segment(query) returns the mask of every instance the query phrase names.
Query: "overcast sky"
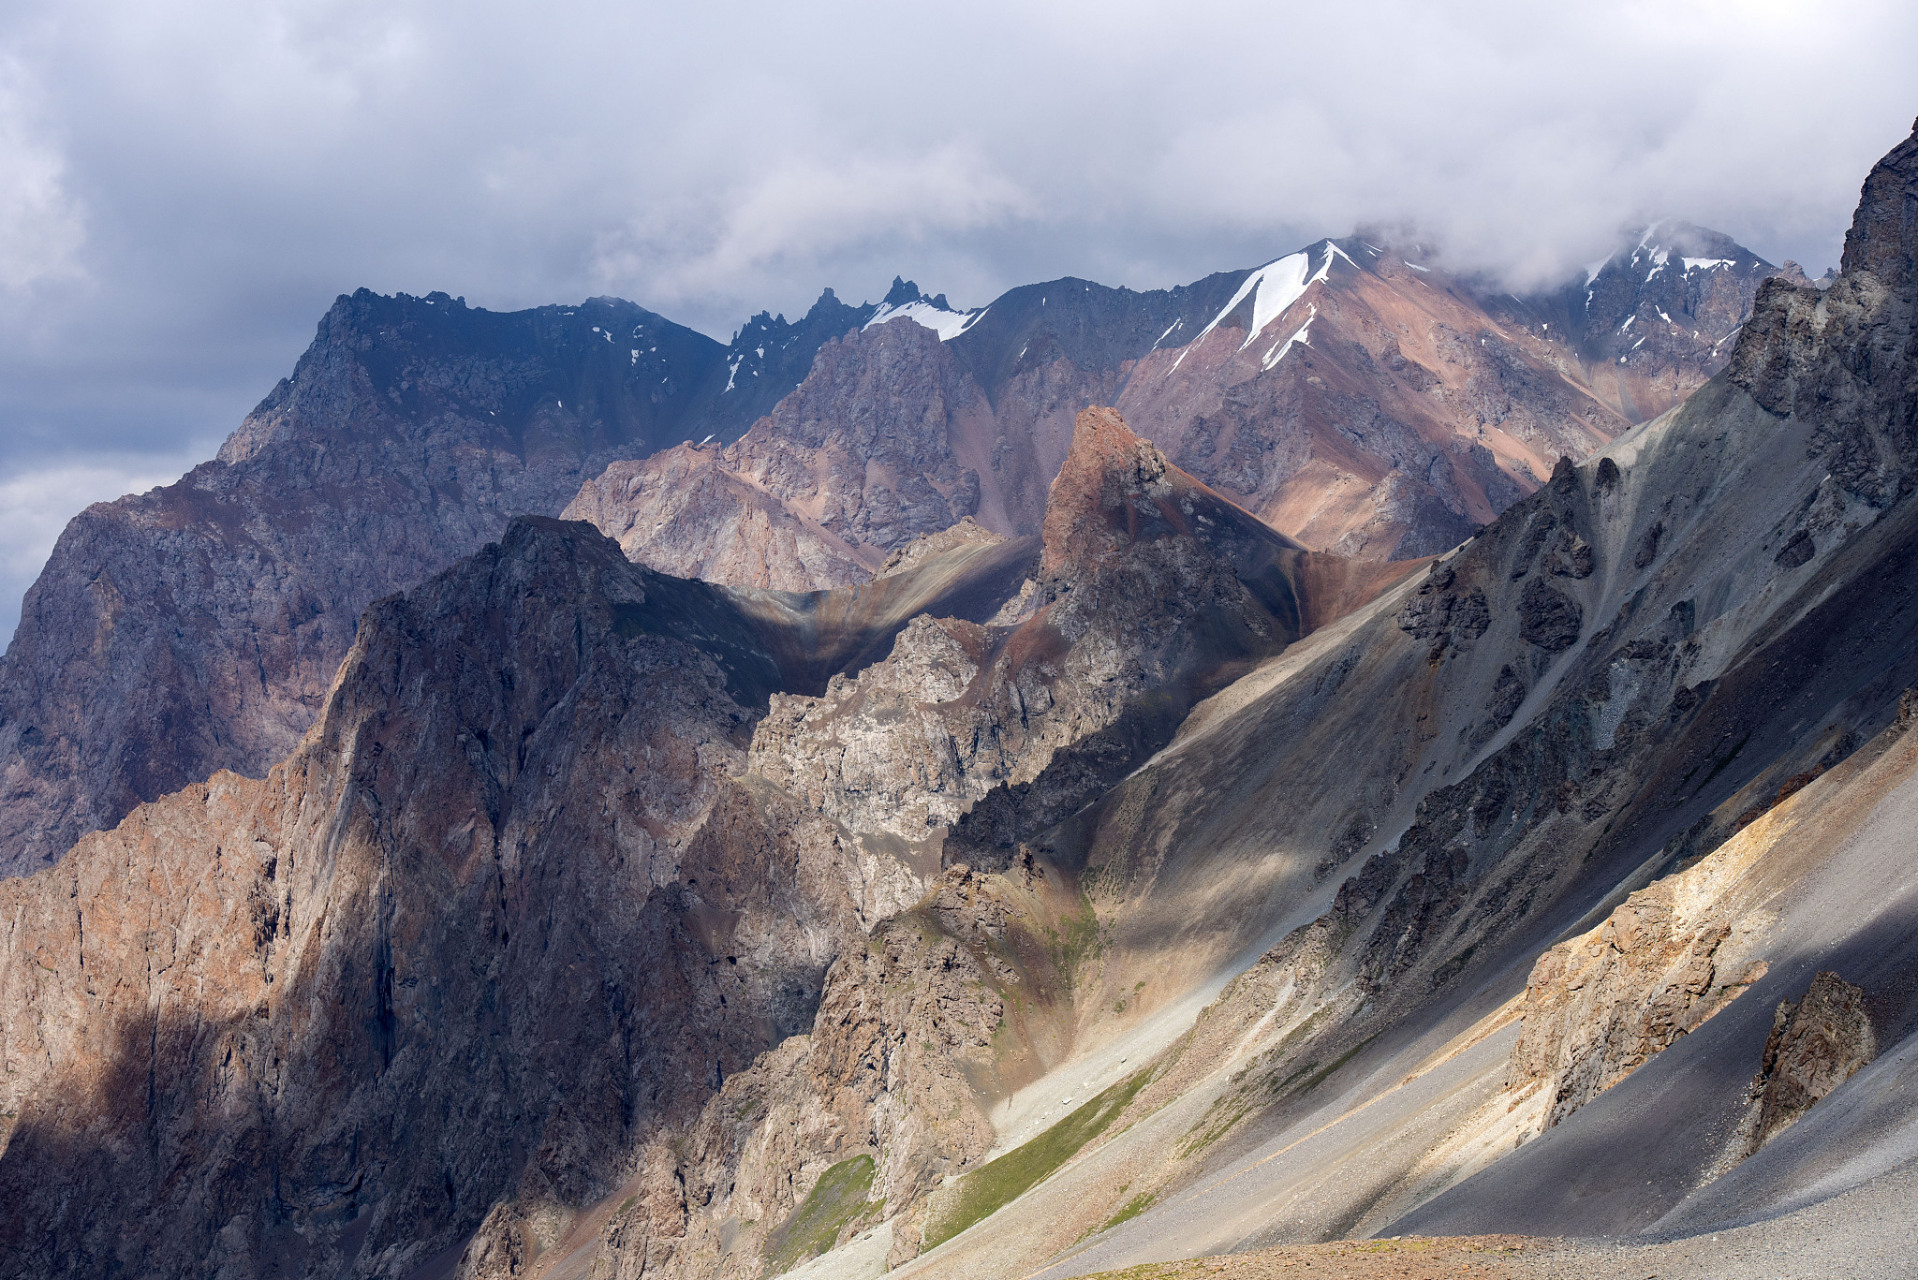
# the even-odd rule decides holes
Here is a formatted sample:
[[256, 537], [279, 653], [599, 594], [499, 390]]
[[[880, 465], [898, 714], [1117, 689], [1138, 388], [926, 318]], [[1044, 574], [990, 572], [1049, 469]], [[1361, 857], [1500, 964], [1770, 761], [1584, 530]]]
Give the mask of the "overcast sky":
[[973, 306], [1020, 282], [1072, 274], [1145, 289], [1257, 262], [1365, 222], [1417, 226], [1452, 262], [1536, 285], [1603, 254], [1624, 224], [1669, 215], [1717, 226], [1775, 262], [1791, 256], [1816, 274], [1835, 262], [1862, 176], [1918, 114], [1918, 7], [1905, 0], [1804, 3], [1206, 3], [632, 3], [412, 3], [407, 0], [11, 0], [0, 9], [0, 638], [64, 521], [88, 502], [170, 480], [204, 457], [293, 363], [335, 294], [353, 289], [447, 291], [499, 310], [615, 292], [720, 337], [761, 307], [796, 315], [828, 284], [849, 300], [879, 297], [896, 271]]

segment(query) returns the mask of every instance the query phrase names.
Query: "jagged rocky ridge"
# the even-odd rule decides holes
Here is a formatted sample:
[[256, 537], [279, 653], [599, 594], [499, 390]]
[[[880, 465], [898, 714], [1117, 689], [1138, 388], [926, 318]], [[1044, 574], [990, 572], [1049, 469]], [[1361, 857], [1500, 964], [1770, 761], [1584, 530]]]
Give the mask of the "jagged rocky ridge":
[[[741, 585], [805, 590], [856, 582], [897, 547], [968, 515], [1003, 535], [1034, 535], [1079, 408], [1113, 401], [1184, 468], [1310, 545], [1371, 558], [1413, 557], [1452, 545], [1541, 478], [1560, 452], [1578, 456], [1625, 426], [1631, 407], [1558, 330], [1485, 288], [1447, 279], [1374, 244], [1326, 241], [1253, 272], [1222, 273], [1183, 288], [1142, 293], [1067, 280], [1015, 289], [985, 308], [965, 313], [899, 279], [882, 303], [851, 307], [827, 292], [800, 321], [757, 315], [724, 346], [614, 299], [496, 316], [445, 296], [341, 299], [297, 369], [236, 431], [219, 458], [170, 487], [94, 507], [73, 522], [27, 601], [20, 630], [0, 668], [0, 872], [44, 866], [81, 834], [220, 767], [259, 776], [310, 726], [362, 607], [476, 549], [516, 513], [556, 513], [567, 503], [656, 569]], [[1678, 317], [1656, 350], [1679, 356], [1659, 395], [1681, 395], [1722, 358], [1710, 342], [1759, 260], [1738, 249], [1735, 269], [1689, 272], [1711, 288], [1620, 278], [1603, 289], [1605, 303]]]
[[[1042, 923], [1077, 918], [1081, 907], [1058, 876], [1017, 862], [1017, 839], [1110, 781], [1165, 738], [1185, 707], [1387, 583], [1392, 572], [1306, 553], [1179, 472], [1109, 413], [1085, 415], [1043, 538], [1010, 543], [976, 532], [934, 540], [864, 589], [809, 596], [720, 588], [635, 567], [589, 526], [526, 517], [472, 559], [369, 610], [315, 729], [262, 781], [225, 773], [136, 810], [114, 830], [89, 836], [57, 866], [0, 887], [0, 1109], [10, 1121], [0, 1172], [13, 1212], [0, 1229], [7, 1270], [38, 1274], [409, 1275], [422, 1266], [510, 1276], [559, 1246], [595, 1203], [629, 1273], [757, 1274], [761, 1247], [807, 1194], [807, 1172], [864, 1158], [873, 1197], [908, 1215], [993, 1141], [985, 1106], [1071, 1044], [1063, 956]], [[919, 773], [900, 802], [939, 819], [909, 834], [800, 790], [791, 762], [853, 756], [848, 699], [871, 707], [928, 674], [947, 683], [894, 707], [915, 728], [893, 738], [943, 748], [955, 771]], [[1001, 821], [1018, 894], [943, 865], [939, 831], [970, 798], [1017, 783], [1023, 790]], [[973, 646], [975, 670], [925, 660], [925, 646], [956, 633]]]
[[[1617, 1235], [1650, 1229], [1685, 1232], [1777, 1213], [1869, 1180], [1901, 1159], [1917, 1014], [1908, 833], [1918, 788], [1909, 688], [1918, 678], [1910, 574], [1918, 540], [1910, 454], [1918, 413], [1918, 134], [1868, 179], [1839, 277], [1825, 290], [1770, 280], [1726, 372], [1680, 409], [1555, 477], [1421, 579], [1290, 650], [1199, 708], [1168, 749], [1087, 810], [1026, 847], [1087, 885], [1101, 928], [1098, 966], [1077, 976], [1081, 1052], [1067, 1076], [1097, 1088], [1146, 1062], [1152, 1074], [1105, 1142], [904, 1274], [1067, 1276], [1143, 1260], [1353, 1234], [1482, 1231]], [[1050, 1132], [1061, 1087], [1044, 1081], [1008, 1107], [1013, 1141]], [[1171, 1010], [1207, 1005], [1189, 1032], [1166, 1035]]]
[[[825, 299], [797, 326], [761, 317], [743, 331], [744, 355], [631, 304], [610, 299], [503, 315], [474, 309], [447, 295], [387, 298], [364, 291], [338, 299], [293, 373], [258, 406], [211, 461], [172, 485], [91, 507], [69, 524], [24, 604], [21, 624], [0, 665], [0, 872], [17, 873], [50, 863], [86, 831], [113, 825], [133, 807], [227, 768], [257, 777], [289, 751], [313, 722], [363, 609], [375, 598], [410, 586], [497, 536], [516, 513], [555, 514], [615, 457], [649, 454], [694, 432], [733, 437], [799, 381], [820, 341], [871, 313]], [[727, 368], [756, 351], [768, 351], [745, 387]]]
[[1761, 283], [1776, 273], [1806, 284], [1802, 270], [1789, 261], [1779, 269], [1721, 233], [1682, 222], [1661, 222], [1646, 228], [1634, 241], [1558, 291], [1520, 299], [1485, 290], [1486, 305], [1500, 318], [1562, 343], [1576, 359], [1579, 379], [1632, 422], [1646, 421], [1676, 406], [1726, 363]]
[[747, 585], [810, 588], [849, 582], [901, 541], [967, 515], [1005, 534], [1032, 533], [1072, 413], [1089, 402], [1111, 402], [1179, 464], [1281, 529], [1317, 547], [1382, 558], [1430, 553], [1452, 546], [1543, 478], [1558, 455], [1580, 457], [1628, 425], [1668, 410], [1723, 366], [1769, 264], [1720, 234], [1682, 224], [1656, 227], [1562, 292], [1519, 299], [1487, 285], [1452, 278], [1364, 238], [1322, 242], [1251, 272], [1214, 276], [1183, 289], [1139, 294], [1070, 279], [1015, 290], [978, 312], [880, 310], [861, 335], [824, 351], [815, 374], [781, 410], [734, 446], [620, 464], [584, 490], [572, 513], [595, 522], [635, 557], [661, 568]]

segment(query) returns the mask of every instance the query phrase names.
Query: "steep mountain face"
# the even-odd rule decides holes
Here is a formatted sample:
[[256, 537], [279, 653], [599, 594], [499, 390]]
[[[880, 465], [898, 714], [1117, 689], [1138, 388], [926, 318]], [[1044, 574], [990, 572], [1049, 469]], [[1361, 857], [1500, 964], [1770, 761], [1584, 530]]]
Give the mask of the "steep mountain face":
[[1482, 293], [1488, 310], [1511, 323], [1522, 324], [1546, 339], [1564, 343], [1576, 360], [1580, 381], [1631, 422], [1645, 421], [1671, 409], [1725, 365], [1762, 281], [1778, 273], [1808, 284], [1794, 263], [1778, 269], [1723, 234], [1682, 222], [1660, 222], [1646, 229], [1636, 240], [1557, 292], [1517, 299], [1508, 294]]
[[[1435, 552], [1457, 543], [1543, 479], [1558, 456], [1582, 457], [1629, 425], [1667, 411], [1724, 366], [1760, 281], [1778, 270], [1721, 234], [1686, 224], [1660, 224], [1562, 291], [1522, 299], [1470, 280], [1453, 280], [1398, 251], [1360, 240], [1324, 241], [1250, 272], [1223, 273], [1178, 289], [1140, 293], [1069, 279], [1014, 289], [978, 311], [961, 313], [902, 281], [865, 323], [868, 331], [914, 320], [900, 347], [866, 333], [831, 351], [831, 366], [716, 464], [762, 481], [773, 466], [790, 520], [761, 515], [765, 500], [748, 490], [704, 493], [696, 510], [676, 492], [674, 460], [623, 467], [579, 508], [642, 561], [668, 571], [699, 566], [736, 583], [808, 590], [856, 581], [862, 564], [962, 513], [1006, 534], [1031, 533], [1078, 408], [1110, 402], [1182, 467], [1307, 545], [1385, 560]], [[874, 476], [857, 476], [877, 420], [892, 433]], [[771, 528], [819, 518], [826, 534]], [[689, 560], [685, 543], [718, 549]]]
[[1175, 350], [1176, 332], [1139, 360], [1117, 404], [1175, 459], [1264, 519], [1311, 546], [1380, 560], [1430, 554], [1457, 544], [1545, 477], [1557, 456], [1582, 457], [1629, 425], [1568, 376], [1550, 346], [1492, 320], [1465, 289], [1365, 241], [1326, 242], [1259, 269], [1191, 340]]
[[[882, 303], [851, 307], [827, 292], [800, 321], [756, 315], [726, 347], [612, 299], [496, 316], [447, 297], [342, 299], [296, 371], [243, 423], [212, 463], [172, 487], [91, 509], [73, 523], [26, 604], [21, 630], [0, 668], [0, 872], [44, 866], [79, 835], [220, 767], [258, 776], [311, 724], [361, 608], [478, 548], [514, 514], [572, 508], [653, 568], [745, 586], [804, 591], [853, 584], [896, 549], [967, 516], [1004, 536], [1034, 536], [1080, 408], [1112, 402], [1182, 467], [1308, 546], [1390, 561], [1452, 546], [1543, 477], [1557, 455], [1580, 457], [1624, 427], [1610, 356], [1572, 359], [1562, 332], [1531, 313], [1497, 314], [1486, 296], [1361, 241], [1326, 242], [1249, 273], [1223, 273], [1179, 289], [1138, 293], [1070, 279], [1012, 290], [984, 309], [963, 312], [899, 279]], [[1639, 281], [1634, 305], [1720, 321], [1732, 294], [1675, 300]], [[1748, 253], [1707, 277], [1743, 280]]]
[[[824, 347], [811, 376], [776, 411], [712, 461], [753, 486], [712, 484], [693, 505], [680, 489], [685, 462], [664, 457], [621, 467], [586, 491], [572, 511], [620, 539], [628, 554], [662, 569], [701, 567], [737, 584], [806, 590], [856, 581], [860, 565], [964, 515], [1008, 536], [1036, 533], [1046, 486], [1062, 462], [1074, 414], [1090, 403], [1110, 403], [1182, 468], [1304, 544], [1381, 561], [1425, 555], [1455, 544], [1535, 485], [1559, 455], [1583, 456], [1629, 424], [1579, 380], [1561, 346], [1544, 332], [1494, 320], [1468, 289], [1363, 241], [1323, 242], [1249, 273], [1221, 274], [1180, 289], [1139, 294], [1070, 279], [1018, 289], [965, 316], [924, 302], [881, 310], [858, 336]], [[787, 504], [785, 518], [765, 513], [761, 490]], [[717, 548], [689, 561], [686, 544]]]
[[[603, 1228], [618, 1239], [618, 1266], [683, 1274], [758, 1274], [762, 1255], [815, 1247], [788, 1227], [827, 1168], [859, 1193], [828, 1236], [878, 1211], [923, 1215], [926, 1196], [991, 1145], [990, 1100], [1059, 1056], [1073, 1032], [1056, 1014], [1066, 961], [1037, 922], [1077, 919], [1080, 903], [1041, 871], [1025, 877], [1014, 925], [1003, 900], [942, 867], [941, 834], [974, 796], [1020, 787], [1001, 819], [1007, 849], [1162, 743], [1187, 706], [1383, 583], [1377, 567], [1342, 565], [1300, 550], [1172, 467], [1110, 415], [1087, 415], [1043, 538], [1011, 542], [969, 527], [908, 550], [865, 588], [813, 596], [720, 588], [635, 567], [589, 526], [523, 518], [477, 556], [368, 612], [318, 723], [290, 757], [259, 781], [221, 772], [86, 838], [56, 867], [0, 885], [1, 1186], [18, 1207], [0, 1229], [8, 1271], [24, 1274], [427, 1274], [514, 1275]], [[859, 806], [855, 775], [885, 761], [900, 799]]]
[[[796, 327], [762, 317], [743, 332], [744, 355], [633, 305], [608, 299], [505, 315], [475, 310], [448, 296], [383, 298], [364, 291], [336, 302], [300, 363], [207, 463], [173, 485], [90, 508], [70, 524], [24, 604], [21, 626], [0, 664], [0, 871], [16, 874], [52, 862], [84, 832], [111, 825], [133, 807], [228, 768], [256, 777], [288, 752], [312, 723], [365, 605], [472, 553], [519, 513], [555, 514], [613, 458], [651, 453], [692, 433], [734, 435], [793, 387], [823, 335], [868, 313], [825, 299]], [[761, 348], [770, 352], [741, 387], [736, 365]]]
[[[1868, 1182], [1908, 1158], [1918, 986], [1909, 832], [1918, 804], [1918, 616], [1911, 596], [1918, 535], [1912, 432], [1918, 418], [1918, 133], [1868, 179], [1839, 277], [1826, 290], [1768, 280], [1726, 372], [1677, 411], [1557, 474], [1463, 549], [1359, 613], [1306, 639], [1197, 709], [1168, 748], [1087, 809], [1022, 848], [1086, 888], [1100, 925], [1098, 961], [1075, 973], [1076, 1058], [1004, 1104], [1004, 1161], [1067, 1140], [1061, 1101], [1143, 1076], [1119, 1114], [1061, 1171], [914, 1263], [902, 1275], [1069, 1276], [1154, 1259], [1363, 1234], [1694, 1232], [1781, 1213]], [[970, 1174], [931, 1206], [936, 1216], [985, 1192]]]
[[[1825, 290], [1766, 282], [1726, 371], [1677, 410], [1572, 463], [1557, 445], [1606, 420], [1540, 337], [1467, 327], [1471, 296], [1379, 248], [1346, 241], [1165, 297], [1114, 301], [1130, 330], [1074, 320], [1107, 302], [1089, 286], [961, 314], [902, 285], [894, 316], [821, 348], [804, 382], [730, 445], [670, 451], [686, 501], [654, 506], [643, 464], [580, 493], [621, 544], [583, 524], [524, 518], [465, 562], [368, 610], [310, 733], [261, 780], [219, 772], [86, 837], [55, 866], [0, 885], [0, 1258], [21, 1275], [761, 1276], [816, 1263], [812, 1275], [1063, 1276], [1173, 1254], [1384, 1231], [1701, 1229], [1869, 1178], [1904, 1151], [1918, 1014], [1909, 833], [1917, 816], [1918, 576], [1918, 134], [1869, 179], [1840, 277]], [[1494, 508], [1484, 460], [1541, 478], [1464, 546], [1423, 568], [1326, 556], [1259, 518], [1372, 467], [1374, 492], [1312, 507], [1313, 527], [1393, 549], [1436, 522], [1414, 489]], [[717, 533], [690, 558], [767, 579], [726, 587], [645, 568], [651, 517], [709, 530], [723, 502], [745, 503], [784, 557], [743, 558]], [[834, 546], [877, 577], [816, 594], [771, 589]], [[1160, 443], [1073, 399], [1098, 381], [1162, 417]], [[264, 422], [215, 474], [251, 474], [305, 438]], [[1290, 437], [1218, 389], [1298, 407]], [[1354, 436], [1364, 362], [1389, 371]], [[1043, 503], [999, 445], [1035, 458]], [[1415, 414], [1412, 386], [1456, 416]], [[1179, 457], [1241, 482], [1225, 493]]]

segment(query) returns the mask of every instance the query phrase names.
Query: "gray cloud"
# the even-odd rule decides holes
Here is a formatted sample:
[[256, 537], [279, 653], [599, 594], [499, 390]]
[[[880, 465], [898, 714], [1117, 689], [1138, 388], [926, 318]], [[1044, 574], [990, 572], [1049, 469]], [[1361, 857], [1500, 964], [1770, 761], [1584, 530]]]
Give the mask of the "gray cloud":
[[1623, 225], [1668, 214], [1722, 228], [1771, 258], [1795, 257], [1815, 272], [1834, 262], [1861, 176], [1918, 112], [1909, 72], [1918, 12], [1889, 0], [1830, 3], [1353, 4], [1193, 3], [674, 5], [592, 2], [558, 6], [382, 0], [211, 0], [171, 7], [112, 0], [15, 0], [0, 20], [0, 628], [63, 519], [82, 504], [202, 458], [289, 366], [334, 295], [355, 287], [451, 292], [499, 309], [615, 292], [719, 335], [760, 307], [797, 313], [828, 283], [847, 296], [877, 296], [896, 271], [969, 304], [1022, 281], [1071, 274], [1148, 288], [1265, 260], [1311, 238], [1374, 222], [1417, 227], [1455, 264], [1536, 285], [1602, 254]]

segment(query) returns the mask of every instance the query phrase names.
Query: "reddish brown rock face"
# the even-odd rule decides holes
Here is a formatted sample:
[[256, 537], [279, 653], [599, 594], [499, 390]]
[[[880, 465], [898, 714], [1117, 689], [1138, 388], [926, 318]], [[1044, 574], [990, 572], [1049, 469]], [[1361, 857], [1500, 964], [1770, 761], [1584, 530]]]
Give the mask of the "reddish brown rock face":
[[1877, 1053], [1877, 1037], [1866, 1007], [1865, 992], [1831, 972], [1818, 972], [1802, 999], [1779, 1003], [1752, 1091], [1755, 1108], [1749, 1150], [1754, 1151], [1863, 1068]]
[[[187, 1270], [211, 1257], [236, 1276], [269, 1276], [286, 1253], [398, 1275], [479, 1230], [471, 1265], [489, 1275], [552, 1246], [574, 1211], [618, 1189], [635, 1155], [648, 1177], [643, 1215], [620, 1219], [659, 1256], [717, 1257], [711, 1214], [694, 1230], [688, 1196], [739, 1196], [763, 1235], [796, 1205], [790, 1165], [872, 1154], [879, 1197], [908, 1209], [992, 1141], [983, 1110], [1003, 1067], [993, 1036], [1011, 1019], [1027, 1073], [1036, 1043], [1058, 1044], [1043, 1008], [1058, 977], [1038, 932], [1077, 899], [1018, 854], [1015, 843], [1157, 741], [1194, 697], [1299, 636], [1312, 589], [1282, 573], [1248, 587], [1237, 574], [1303, 553], [1171, 467], [1111, 414], [1088, 414], [1055, 501], [1073, 512], [1143, 502], [1129, 458], [1154, 471], [1174, 518], [1118, 519], [1096, 546], [1011, 544], [967, 526], [904, 551], [874, 584], [817, 598], [725, 589], [636, 567], [587, 525], [533, 519], [426, 585], [369, 609], [317, 726], [263, 781], [225, 774], [140, 808], [112, 831], [90, 835], [57, 867], [0, 885], [0, 1109], [17, 1118], [0, 1161], [0, 1188], [20, 1203], [0, 1250], [22, 1272], [148, 1265]], [[985, 886], [940, 868], [940, 840], [981, 796], [1020, 783], [1000, 818], [1006, 873]], [[970, 609], [980, 620], [913, 618], [941, 605]], [[822, 654], [845, 664], [810, 698]], [[1022, 982], [1025, 1013], [1007, 1014], [1002, 991]]]
[[[1302, 287], [1276, 312], [1242, 272], [1143, 295], [1069, 280], [1015, 289], [942, 335], [905, 317], [861, 329], [883, 313], [824, 297], [801, 322], [755, 316], [727, 348], [613, 299], [494, 317], [447, 299], [344, 299], [295, 373], [240, 426], [220, 457], [173, 487], [93, 508], [74, 522], [26, 604], [21, 632], [0, 669], [0, 871], [44, 866], [79, 835], [221, 767], [258, 777], [310, 726], [363, 607], [477, 549], [515, 514], [569, 511], [596, 523], [642, 563], [736, 585], [800, 591], [853, 584], [900, 546], [968, 517], [1002, 536], [1035, 535], [1079, 409], [1107, 402], [1197, 479], [1309, 547], [1387, 562], [1453, 546], [1541, 479], [1559, 454], [1582, 456], [1636, 413], [1548, 321], [1355, 239], [1288, 256]], [[1706, 328], [1744, 295], [1666, 297], [1664, 278], [1621, 288], [1619, 305], [1676, 308]], [[1676, 397], [1714, 366], [1712, 355], [1660, 393]], [[916, 305], [917, 290], [900, 282], [887, 302]]]

